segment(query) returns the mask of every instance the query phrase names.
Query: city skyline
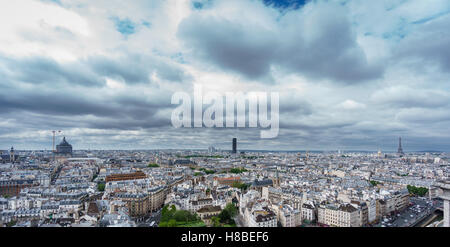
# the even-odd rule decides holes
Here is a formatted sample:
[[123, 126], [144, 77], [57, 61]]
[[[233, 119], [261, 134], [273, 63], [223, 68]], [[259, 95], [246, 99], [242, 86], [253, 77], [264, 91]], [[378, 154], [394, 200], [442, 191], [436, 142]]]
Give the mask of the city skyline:
[[[422, 1], [377, 1], [363, 4], [356, 1], [281, 1], [259, 0], [222, 1], [202, 0], [134, 2], [110, 1], [20, 0], [5, 4], [0, 11], [2, 33], [0, 40], [0, 148], [7, 151], [12, 145], [19, 150], [51, 150], [51, 130], [61, 130], [75, 149], [205, 149], [210, 146], [229, 149], [232, 136], [239, 140], [239, 148], [250, 150], [337, 150], [397, 151], [399, 135], [405, 152], [430, 150], [448, 152], [450, 148], [450, 130], [449, 45], [450, 3], [439, 0], [430, 5]], [[280, 130], [277, 138], [265, 140], [259, 138], [260, 128], [173, 128], [169, 117], [175, 107], [170, 101], [172, 94], [180, 89], [192, 93], [194, 83], [202, 85], [206, 91], [247, 91], [280, 92]]]
[[[238, 149], [237, 146], [237, 139], [238, 138], [233, 138], [231, 142], [232, 146], [231, 148], [226, 148], [231, 143], [226, 143], [217, 146], [213, 146], [194, 148], [153, 148], [155, 149], [147, 148], [138, 148], [120, 149], [114, 148], [110, 149], [100, 148], [82, 148], [74, 149], [74, 151], [90, 151], [102, 150], [109, 151], [107, 150], [140, 151], [156, 151], [171, 150], [190, 151], [188, 150], [197, 151], [203, 151], [211, 149], [209, 148], [214, 148], [214, 152], [229, 152], [233, 153], [234, 146], [236, 145], [236, 151], [239, 152], [244, 151], [253, 152], [320, 152], [380, 152], [391, 153], [404, 154], [401, 142], [401, 137], [399, 137], [399, 144], [396, 149], [388, 150], [383, 150], [381, 147], [375, 150], [353, 149], [287, 149], [280, 149], [276, 150], [272, 149], [255, 149], [247, 148], [244, 144], [244, 148]], [[67, 144], [64, 135], [61, 139], [61, 143], [49, 149], [46, 148], [42, 149], [15, 149], [21, 151], [49, 151], [56, 150], [57, 146], [63, 143]], [[433, 152], [446, 153], [446, 151], [434, 150], [409, 150], [405, 153], [429, 152]], [[8, 148], [0, 148], [0, 152], [1, 151], [5, 152], [9, 150]], [[9, 148], [13, 149], [14, 145]], [[234, 143], [236, 139], [236, 144]]]

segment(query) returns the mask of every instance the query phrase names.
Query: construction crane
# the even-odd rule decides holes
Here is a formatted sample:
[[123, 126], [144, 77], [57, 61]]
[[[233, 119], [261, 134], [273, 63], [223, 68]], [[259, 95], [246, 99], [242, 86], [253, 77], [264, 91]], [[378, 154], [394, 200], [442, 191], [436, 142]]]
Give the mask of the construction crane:
[[61, 133], [61, 130], [57, 130], [56, 132], [56, 130], [52, 130], [53, 135], [52, 144], [53, 145], [52, 148], [53, 157], [53, 161], [55, 161], [55, 152], [56, 154], [55, 145], [55, 134], [57, 133]]
[[57, 130], [52, 130], [53, 136], [53, 143], [52, 150], [54, 154], [55, 150], [55, 134], [57, 133], [61, 133], [61, 130], [55, 131]]

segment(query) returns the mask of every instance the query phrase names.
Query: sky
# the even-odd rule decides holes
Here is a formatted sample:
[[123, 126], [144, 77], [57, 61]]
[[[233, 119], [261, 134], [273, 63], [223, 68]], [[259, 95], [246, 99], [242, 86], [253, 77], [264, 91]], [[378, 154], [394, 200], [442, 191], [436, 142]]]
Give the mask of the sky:
[[[167, 0], [163, 1], [77, 0], [17, 0], [3, 3], [0, 11], [0, 151], [13, 146], [19, 150], [52, 148], [52, 130], [61, 130], [57, 137], [57, 143], [65, 136], [75, 149], [182, 149], [215, 147], [229, 150], [233, 136], [238, 138], [238, 149], [265, 150], [396, 150], [401, 135], [405, 151], [433, 150], [450, 152], [450, 18], [450, 2], [446, 0], [315, 1], [311, 0]], [[280, 129], [278, 137], [273, 139], [260, 139], [260, 128], [173, 128], [170, 119], [175, 106], [170, 103], [174, 92], [183, 91], [191, 93], [195, 84], [203, 86], [204, 91], [230, 92], [279, 92]]]

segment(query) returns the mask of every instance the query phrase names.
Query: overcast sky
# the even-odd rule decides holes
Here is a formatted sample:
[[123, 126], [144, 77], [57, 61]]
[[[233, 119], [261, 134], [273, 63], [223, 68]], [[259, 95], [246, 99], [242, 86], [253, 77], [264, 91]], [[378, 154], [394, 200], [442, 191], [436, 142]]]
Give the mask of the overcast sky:
[[[6, 149], [13, 145], [16, 149], [51, 149], [51, 130], [62, 130], [58, 142], [65, 136], [75, 149], [127, 149], [206, 148], [211, 145], [230, 150], [232, 137], [238, 137], [238, 149], [291, 150], [396, 150], [398, 137], [402, 135], [404, 151], [431, 150], [450, 151], [450, 2], [446, 0], [309, 1], [289, 0], [179, 0], [153, 1], [94, 0], [15, 0], [2, 3], [0, 12], [0, 149]], [[203, 85], [205, 91], [280, 92], [280, 131], [277, 139], [260, 139], [260, 129], [173, 128], [170, 119], [172, 111], [176, 106], [171, 104], [172, 94], [177, 91], [192, 92], [194, 83]]]

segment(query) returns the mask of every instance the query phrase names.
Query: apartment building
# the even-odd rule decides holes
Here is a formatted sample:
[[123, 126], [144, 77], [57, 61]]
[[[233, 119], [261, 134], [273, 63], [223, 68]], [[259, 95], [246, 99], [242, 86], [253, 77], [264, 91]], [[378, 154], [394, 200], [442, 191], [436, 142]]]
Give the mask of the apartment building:
[[277, 227], [277, 219], [275, 213], [267, 207], [262, 207], [264, 208], [258, 209], [252, 210], [252, 211], [248, 216], [247, 223], [249, 228], [250, 227]]
[[292, 207], [288, 205], [284, 205], [280, 207], [278, 211], [278, 217], [280, 222], [283, 227], [296, 227], [301, 225], [302, 223], [302, 216], [301, 211]]
[[108, 175], [105, 180], [107, 182], [114, 181], [133, 180], [140, 179], [144, 179], [147, 177], [144, 172], [138, 171], [133, 173], [114, 174]]
[[316, 220], [316, 209], [312, 204], [304, 203], [301, 208], [302, 220], [307, 220], [310, 222]]
[[111, 197], [125, 202], [131, 217], [142, 217], [147, 215], [151, 212], [156, 210], [162, 207], [164, 203], [167, 192], [167, 187], [156, 187], [145, 192], [131, 193], [116, 193], [111, 195]]
[[349, 204], [345, 204], [337, 205], [330, 204], [326, 205], [321, 205], [318, 209], [318, 222], [325, 225], [341, 227], [360, 227], [360, 213], [358, 209], [353, 206]]

